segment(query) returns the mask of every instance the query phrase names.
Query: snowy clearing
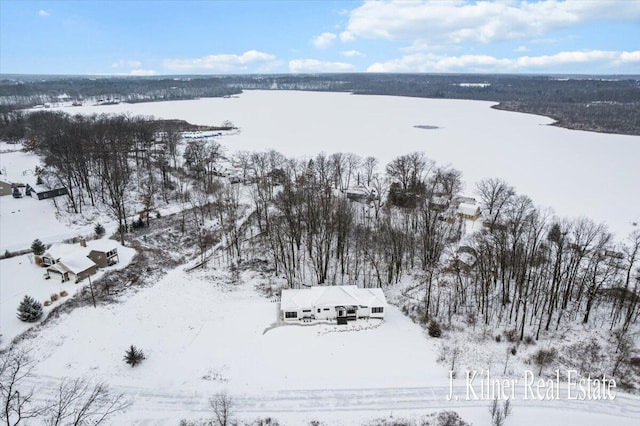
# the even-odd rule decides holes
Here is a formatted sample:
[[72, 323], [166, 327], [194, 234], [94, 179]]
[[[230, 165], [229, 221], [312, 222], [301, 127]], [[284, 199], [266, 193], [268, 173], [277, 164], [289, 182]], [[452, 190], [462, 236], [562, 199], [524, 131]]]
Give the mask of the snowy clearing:
[[[94, 226], [91, 220], [99, 221], [109, 228], [108, 223], [112, 221], [103, 213], [92, 211], [93, 219], [90, 215], [80, 216], [62, 216], [55, 205], [53, 199], [39, 200], [34, 197], [25, 196], [21, 198], [14, 198], [10, 195], [0, 196], [0, 252], [22, 250], [30, 247], [31, 243], [37, 238], [47, 244], [82, 235], [92, 235]], [[35, 183], [34, 173], [36, 166], [42, 166], [40, 157], [32, 153], [22, 152], [21, 144], [9, 144], [5, 142], [0, 142], [0, 180], [13, 183]], [[64, 196], [57, 200], [61, 209], [65, 206]]]
[[[458, 411], [464, 419], [478, 425], [489, 424], [488, 401], [447, 401], [448, 371], [436, 362], [436, 341], [427, 337], [424, 331], [393, 307], [389, 307], [386, 320], [381, 326], [359, 331], [333, 332], [338, 326], [284, 326], [264, 331], [276, 321], [278, 304], [259, 295], [254, 288], [261, 278], [254, 272], [242, 273], [239, 283], [230, 283], [228, 273], [213, 269], [200, 270], [187, 274], [181, 267], [170, 272], [154, 286], [135, 293], [121, 304], [80, 308], [55, 320], [34, 339], [19, 343], [38, 361], [32, 381], [44, 395], [54, 391], [60, 377], [86, 377], [107, 382], [115, 392], [124, 393], [133, 404], [126, 412], [114, 418], [111, 424], [176, 425], [181, 418], [196, 419], [211, 416], [208, 399], [218, 391], [227, 390], [236, 401], [238, 417], [248, 420], [269, 415], [287, 424], [303, 424], [316, 418], [331, 424], [359, 424], [370, 419], [389, 416], [414, 418], [432, 412], [446, 409]], [[616, 401], [515, 401], [512, 424], [529, 425], [554, 422], [561, 414], [566, 420], [562, 424], [599, 425], [604, 419], [631, 426], [640, 413], [640, 398], [619, 393]], [[130, 367], [121, 360], [125, 350], [131, 343], [144, 350], [147, 359], [135, 369]], [[464, 380], [455, 380], [456, 392], [463, 394]]]
[[[26, 294], [42, 303], [55, 293], [66, 291], [68, 296], [62, 297], [48, 306], [43, 306], [43, 320], [52, 309], [62, 303], [88, 284], [87, 279], [77, 284], [72, 281], [62, 282], [56, 275], [49, 279], [45, 279], [46, 269], [35, 264], [33, 254], [27, 254], [2, 260], [0, 264], [0, 321], [2, 338], [0, 342], [0, 348], [8, 346], [15, 337], [38, 323], [29, 323], [20, 321], [16, 316], [16, 309]], [[114, 241], [119, 257], [119, 263], [110, 267], [99, 270], [97, 274], [91, 276], [92, 281], [98, 280], [105, 272], [124, 268], [130, 263], [135, 253], [134, 249], [125, 247]], [[87, 241], [87, 245], [90, 249], [96, 241]]]

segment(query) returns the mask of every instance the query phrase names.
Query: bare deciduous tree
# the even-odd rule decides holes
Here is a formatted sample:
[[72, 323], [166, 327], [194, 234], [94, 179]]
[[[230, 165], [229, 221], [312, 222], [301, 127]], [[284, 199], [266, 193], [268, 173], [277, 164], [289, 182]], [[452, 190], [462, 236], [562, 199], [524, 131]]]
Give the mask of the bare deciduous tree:
[[235, 404], [232, 397], [226, 392], [219, 392], [210, 399], [210, 405], [214, 412], [215, 417], [214, 421], [217, 426], [227, 426], [231, 425], [233, 421]]
[[33, 388], [28, 388], [24, 382], [30, 375], [33, 367], [33, 363], [26, 352], [19, 352], [11, 351], [0, 355], [0, 404], [2, 404], [0, 411], [0, 420], [8, 426], [15, 426], [26, 420], [32, 419], [41, 415], [43, 411], [43, 407], [38, 406], [33, 402], [34, 392]]
[[122, 394], [112, 395], [107, 385], [100, 383], [92, 385], [84, 377], [74, 379], [63, 379], [58, 388], [55, 398], [51, 401], [47, 410], [48, 415], [44, 419], [46, 425], [51, 426], [68, 425], [79, 426], [87, 424], [98, 425], [106, 421], [110, 416], [127, 408], [129, 404], [124, 398]]

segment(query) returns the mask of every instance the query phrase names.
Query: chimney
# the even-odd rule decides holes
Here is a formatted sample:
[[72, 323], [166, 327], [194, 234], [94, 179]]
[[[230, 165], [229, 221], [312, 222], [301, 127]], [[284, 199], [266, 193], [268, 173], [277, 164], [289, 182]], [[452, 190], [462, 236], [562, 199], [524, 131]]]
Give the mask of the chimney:
[[84, 247], [88, 246], [86, 244], [86, 239], [84, 238], [80, 238], [80, 242], [79, 240], [81, 246]]

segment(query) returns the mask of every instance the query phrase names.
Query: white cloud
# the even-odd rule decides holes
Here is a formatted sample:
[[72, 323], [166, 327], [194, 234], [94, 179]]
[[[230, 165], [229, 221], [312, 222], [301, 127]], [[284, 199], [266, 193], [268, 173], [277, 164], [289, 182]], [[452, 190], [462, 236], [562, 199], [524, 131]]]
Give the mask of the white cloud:
[[619, 71], [621, 66], [640, 64], [640, 51], [625, 52], [592, 50], [594, 51], [575, 51], [561, 52], [553, 55], [535, 56], [523, 56], [516, 58], [498, 58], [487, 55], [470, 55], [452, 56], [438, 55], [431, 53], [418, 53], [385, 62], [374, 63], [366, 70], [370, 72], [483, 72], [491, 73], [510, 72], [563, 72], [568, 69], [574, 72], [583, 72], [587, 66], [591, 69], [606, 70], [614, 72]]
[[142, 66], [142, 62], [135, 60], [130, 60], [126, 61], [121, 59], [120, 60], [112, 64], [112, 67], [115, 68], [123, 67], [138, 68]]
[[336, 34], [328, 32], [326, 32], [314, 37], [312, 40], [312, 44], [317, 48], [321, 49], [325, 49], [329, 47], [334, 43], [337, 38]]
[[174, 71], [196, 71], [201, 70], [205, 71], [228, 72], [236, 72], [247, 71], [250, 65], [262, 67], [268, 66], [268, 64], [277, 58], [273, 55], [254, 50], [249, 50], [240, 55], [234, 54], [226, 54], [210, 55], [198, 58], [188, 59], [167, 59], [164, 63], [165, 68]]
[[355, 70], [355, 66], [352, 64], [340, 62], [327, 62], [314, 59], [297, 59], [289, 61], [289, 68], [292, 73], [314, 73], [337, 72], [349, 72]]
[[631, 52], [622, 52], [620, 55], [619, 61], [622, 63], [636, 63], [634, 62], [640, 63], [640, 51], [633, 51]]
[[50, 15], [49, 11], [43, 10], [42, 9], [37, 12], [39, 16], [44, 17], [46, 17]]
[[135, 76], [151, 76], [158, 75], [158, 73], [154, 70], [136, 69], [129, 71], [128, 75]]
[[528, 39], [541, 36], [551, 31], [570, 27], [579, 23], [598, 19], [634, 21], [640, 19], [640, 2], [620, 0], [604, 1], [514, 1], [494, 2], [480, 1], [476, 2], [454, 1], [422, 1], [398, 2], [386, 1], [366, 2], [351, 12], [347, 26], [340, 39], [368, 38], [373, 39], [378, 38], [409, 41], [413, 43], [434, 44], [459, 44], [468, 42], [487, 43], [499, 40], [518, 39]]
[[519, 53], [523, 52], [527, 52], [529, 50], [526, 46], [522, 45], [513, 50], [515, 51], [513, 52], [519, 52]]
[[341, 55], [347, 57], [356, 57], [363, 56], [365, 55], [356, 50], [348, 50], [350, 51], [345, 51], [341, 52]]
[[344, 32], [341, 32], [339, 37], [342, 42], [349, 42], [355, 40], [355, 37], [351, 32], [347, 31], [342, 31]]

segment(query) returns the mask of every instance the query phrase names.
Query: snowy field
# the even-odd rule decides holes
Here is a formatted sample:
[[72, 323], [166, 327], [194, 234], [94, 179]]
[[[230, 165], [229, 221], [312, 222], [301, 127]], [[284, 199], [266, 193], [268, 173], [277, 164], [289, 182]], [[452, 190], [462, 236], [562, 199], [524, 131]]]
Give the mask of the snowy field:
[[[47, 244], [82, 235], [89, 235], [93, 233], [94, 224], [87, 225], [85, 217], [82, 224], [72, 222], [73, 218], [62, 219], [52, 200], [38, 200], [34, 197], [14, 198], [10, 195], [0, 197], [0, 252], [22, 250], [30, 247], [32, 242], [37, 238]], [[18, 151], [23, 147], [18, 144], [9, 144], [5, 142], [0, 142], [0, 181], [22, 183], [35, 182], [34, 171], [36, 166], [42, 166], [40, 158], [34, 154]], [[102, 222], [106, 227], [111, 220], [102, 215], [96, 214], [96, 220]], [[61, 208], [65, 203], [59, 202]]]
[[640, 199], [636, 196], [640, 175], [637, 160], [640, 156], [640, 137], [569, 130], [551, 126], [552, 120], [545, 117], [490, 109], [491, 102], [456, 100], [442, 100], [381, 96], [356, 96], [344, 93], [329, 93], [282, 91], [247, 91], [238, 97], [150, 103], [72, 107], [62, 108], [70, 113], [121, 113], [183, 119], [195, 124], [218, 125], [228, 119], [242, 130], [237, 134], [223, 137], [219, 141], [231, 151], [275, 149], [289, 156], [308, 157], [319, 153], [352, 152], [362, 156], [375, 156], [380, 160], [381, 168], [394, 157], [414, 151], [421, 151], [440, 164], [449, 164], [462, 171], [468, 193], [472, 192], [476, 181], [488, 177], [501, 177], [514, 186], [519, 193], [528, 195], [540, 206], [553, 208], [558, 215], [570, 217], [586, 216], [597, 222], [604, 222], [622, 239], [632, 228], [632, 223], [640, 221]]
[[[45, 279], [45, 268], [35, 265], [32, 253], [1, 260], [0, 266], [0, 332], [2, 336], [0, 343], [0, 349], [9, 345], [14, 337], [38, 323], [28, 323], [20, 321], [16, 316], [16, 310], [25, 295], [29, 295], [42, 303], [54, 293], [59, 293], [64, 290], [68, 293], [67, 297], [62, 297], [47, 307], [43, 307], [43, 319], [47, 317], [50, 311], [89, 283], [86, 279], [80, 283], [76, 284], [72, 281], [62, 283], [58, 277], [53, 275], [51, 279]], [[135, 254], [135, 250], [114, 242], [118, 250], [119, 261], [116, 265], [97, 271], [99, 272], [90, 278], [95, 281], [108, 271], [124, 268], [128, 265]], [[88, 241], [87, 246], [90, 250], [96, 241]]]
[[[447, 401], [448, 371], [436, 363], [436, 341], [425, 336], [425, 332], [391, 305], [384, 323], [362, 323], [361, 331], [341, 331], [339, 326], [283, 326], [272, 328], [277, 316], [277, 304], [259, 295], [253, 288], [257, 281], [254, 273], [243, 273], [239, 283], [231, 284], [227, 275], [214, 269], [186, 273], [179, 267], [153, 286], [130, 296], [122, 304], [79, 308], [57, 319], [35, 339], [22, 342], [22, 347], [29, 348], [31, 357], [37, 360], [34, 383], [42, 394], [52, 393], [61, 377], [86, 377], [107, 382], [114, 392], [123, 393], [132, 404], [127, 411], [112, 419], [111, 424], [176, 425], [181, 418], [194, 419], [211, 416], [207, 399], [221, 390], [227, 391], [235, 401], [237, 417], [248, 420], [269, 415], [288, 425], [306, 424], [309, 420], [319, 419], [330, 424], [360, 424], [369, 419], [391, 415], [410, 418], [445, 409], [455, 410], [474, 425], [489, 425], [488, 401]], [[617, 401], [596, 402], [574, 401], [516, 401], [511, 424], [526, 425], [551, 424], [562, 416], [565, 425], [599, 425], [606, 420], [622, 425], [633, 425], [640, 412], [640, 398], [620, 394]], [[121, 358], [131, 343], [143, 349], [147, 359], [134, 369], [126, 365]], [[456, 391], [462, 393], [463, 380], [456, 380]]]

